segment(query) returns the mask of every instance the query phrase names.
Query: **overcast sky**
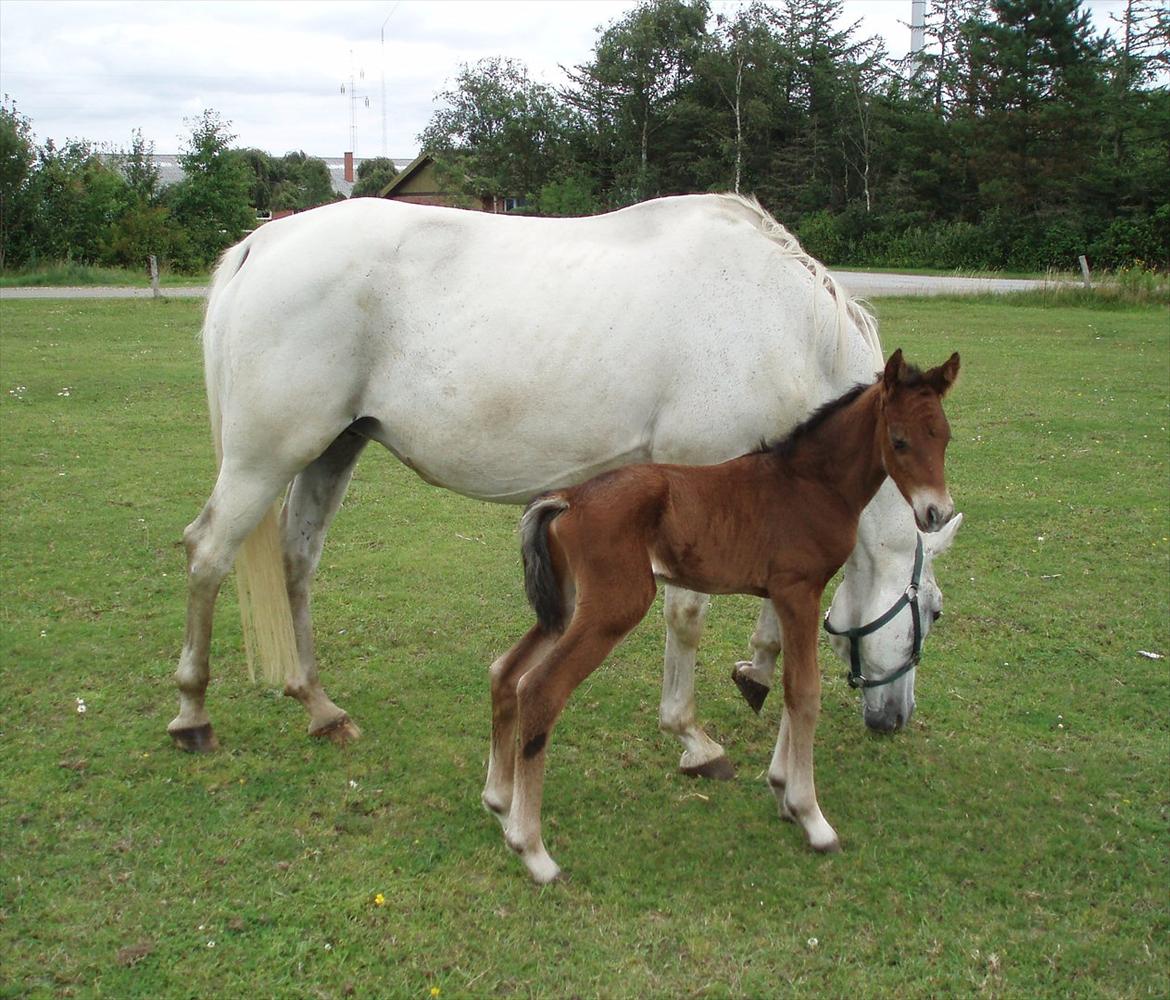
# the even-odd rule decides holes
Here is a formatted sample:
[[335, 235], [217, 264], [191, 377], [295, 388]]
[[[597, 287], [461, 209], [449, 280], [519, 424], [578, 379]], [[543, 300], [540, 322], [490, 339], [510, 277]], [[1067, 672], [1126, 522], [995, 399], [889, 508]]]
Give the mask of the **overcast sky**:
[[[340, 88], [356, 76], [356, 155], [412, 157], [434, 106], [434, 97], [454, 76], [460, 63], [498, 55], [522, 59], [534, 79], [551, 84], [563, 83], [562, 65], [571, 67], [589, 60], [598, 29], [637, 5], [633, 0], [421, 0], [217, 2], [120, 2], [48, 0], [0, 0], [0, 89], [31, 120], [38, 141], [82, 138], [123, 147], [137, 126], [160, 153], [177, 152], [189, 131], [183, 121], [211, 107], [231, 122], [239, 146], [254, 146], [278, 154], [297, 148], [318, 156], [338, 156], [349, 147], [351, 104]], [[846, 22], [862, 21], [860, 35], [882, 35], [892, 56], [904, 56], [909, 46], [910, 0], [845, 0]], [[1099, 29], [1108, 26], [1108, 13], [1121, 11], [1122, 0], [1087, 0]], [[713, 13], [733, 13], [738, 0], [711, 0]]]

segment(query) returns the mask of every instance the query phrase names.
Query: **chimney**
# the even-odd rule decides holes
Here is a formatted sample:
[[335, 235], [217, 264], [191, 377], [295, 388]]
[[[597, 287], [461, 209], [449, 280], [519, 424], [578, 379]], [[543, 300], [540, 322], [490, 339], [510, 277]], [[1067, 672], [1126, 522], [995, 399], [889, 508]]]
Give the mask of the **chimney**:
[[344, 153], [344, 178], [347, 183], [354, 183], [354, 155], [352, 151], [348, 151]]

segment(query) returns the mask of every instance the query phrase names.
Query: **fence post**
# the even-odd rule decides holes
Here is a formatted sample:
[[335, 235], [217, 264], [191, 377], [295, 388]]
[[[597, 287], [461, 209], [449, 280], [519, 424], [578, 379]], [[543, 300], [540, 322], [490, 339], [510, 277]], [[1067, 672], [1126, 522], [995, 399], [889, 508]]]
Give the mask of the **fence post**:
[[155, 254], [148, 257], [151, 283], [151, 287], [154, 299], [160, 297], [159, 276], [157, 261]]
[[1092, 284], [1090, 274], [1090, 270], [1086, 256], [1082, 254], [1078, 258], [1079, 263], [1085, 288], [1092, 289]]

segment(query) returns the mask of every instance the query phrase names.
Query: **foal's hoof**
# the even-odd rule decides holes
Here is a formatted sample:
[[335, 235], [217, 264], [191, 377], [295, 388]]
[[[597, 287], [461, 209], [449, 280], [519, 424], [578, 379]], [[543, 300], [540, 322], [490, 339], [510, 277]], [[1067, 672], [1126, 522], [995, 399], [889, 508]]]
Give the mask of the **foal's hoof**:
[[750, 708], [758, 715], [770, 690], [770, 688], [754, 680], [745, 673], [741, 673], [742, 669], [751, 665], [748, 661], [741, 661], [734, 666], [731, 677]]
[[344, 713], [341, 717], [326, 723], [315, 729], [311, 726], [309, 732], [311, 737], [319, 739], [328, 739], [337, 746], [343, 746], [360, 738], [362, 730]]
[[199, 726], [174, 730], [170, 730], [170, 734], [175, 744], [179, 749], [189, 752], [200, 752], [204, 753], [217, 750], [219, 745], [211, 724], [207, 723]]
[[731, 781], [737, 776], [734, 766], [726, 755], [722, 755], [704, 763], [696, 765], [690, 765], [680, 764], [679, 770], [682, 774], [692, 777], [701, 777], [713, 780]]

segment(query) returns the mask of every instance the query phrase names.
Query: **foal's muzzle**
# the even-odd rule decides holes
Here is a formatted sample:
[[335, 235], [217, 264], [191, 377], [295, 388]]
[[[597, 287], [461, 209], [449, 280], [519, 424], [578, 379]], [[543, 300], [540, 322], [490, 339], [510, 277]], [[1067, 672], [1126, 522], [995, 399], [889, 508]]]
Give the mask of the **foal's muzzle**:
[[932, 533], [941, 529], [954, 516], [954, 504], [949, 493], [942, 497], [929, 500], [923, 504], [919, 503], [914, 503], [914, 513], [916, 522], [920, 530], [927, 533]]

